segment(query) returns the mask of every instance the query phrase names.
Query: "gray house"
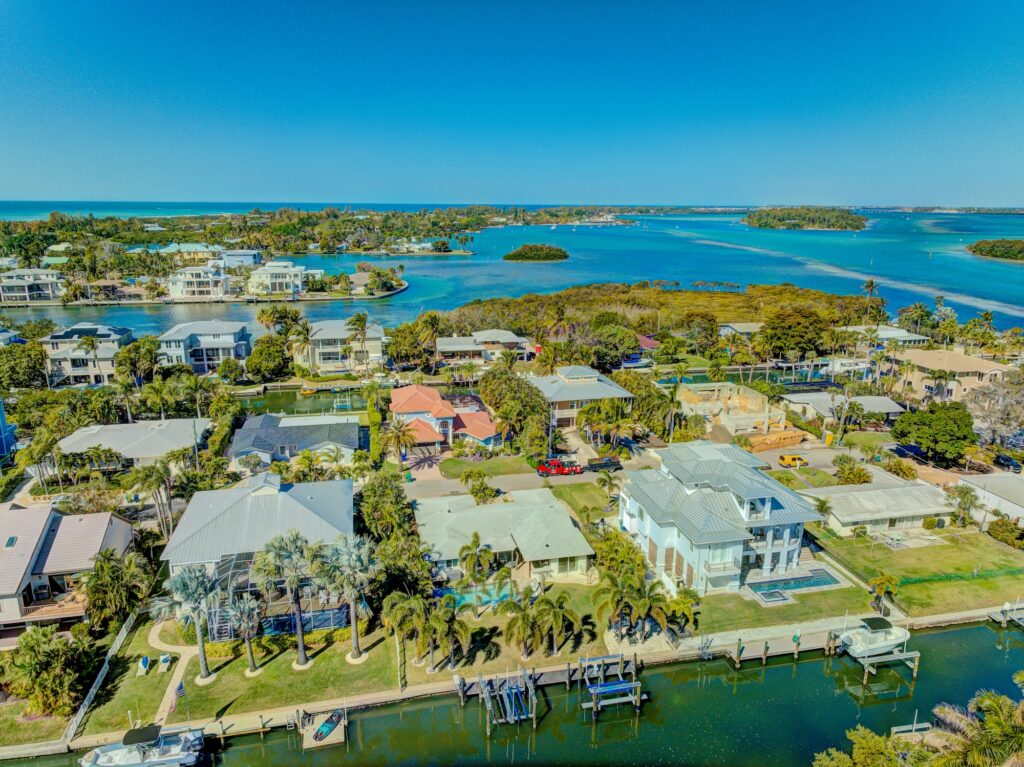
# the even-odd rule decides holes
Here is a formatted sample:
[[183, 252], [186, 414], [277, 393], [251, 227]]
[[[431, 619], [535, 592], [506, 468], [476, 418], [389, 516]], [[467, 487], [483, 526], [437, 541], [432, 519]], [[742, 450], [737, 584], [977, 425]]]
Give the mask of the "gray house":
[[201, 321], [179, 324], [159, 337], [159, 362], [164, 365], [189, 364], [198, 375], [216, 371], [223, 359], [233, 358], [243, 362], [251, 353], [253, 344], [260, 331], [254, 334], [244, 322]]
[[266, 466], [275, 461], [288, 461], [306, 449], [325, 455], [339, 448], [344, 455], [344, 463], [350, 463], [355, 450], [369, 450], [369, 430], [359, 424], [358, 416], [344, 415], [306, 415], [282, 416], [263, 414], [250, 416], [234, 436], [228, 455], [232, 460], [237, 461], [248, 455], [257, 455]]

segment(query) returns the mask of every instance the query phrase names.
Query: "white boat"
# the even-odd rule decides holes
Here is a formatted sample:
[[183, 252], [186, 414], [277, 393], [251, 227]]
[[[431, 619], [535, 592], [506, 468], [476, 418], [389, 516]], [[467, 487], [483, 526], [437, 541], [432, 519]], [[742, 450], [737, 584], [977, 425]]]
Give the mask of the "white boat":
[[195, 764], [203, 748], [203, 730], [190, 728], [162, 731], [158, 725], [128, 730], [120, 743], [100, 746], [87, 753], [77, 761], [83, 767], [147, 767], [151, 766], [170, 767]]
[[905, 628], [893, 626], [887, 619], [879, 617], [870, 617], [863, 620], [861, 626], [844, 632], [840, 635], [840, 641], [844, 650], [854, 658], [869, 657], [891, 652], [905, 643], [910, 638], [910, 632]]

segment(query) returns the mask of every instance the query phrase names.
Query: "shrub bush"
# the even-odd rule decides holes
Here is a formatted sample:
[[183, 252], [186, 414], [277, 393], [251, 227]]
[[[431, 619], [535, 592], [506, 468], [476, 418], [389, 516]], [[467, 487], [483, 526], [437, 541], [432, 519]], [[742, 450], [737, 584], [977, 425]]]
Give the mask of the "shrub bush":
[[929, 516], [923, 520], [923, 528], [927, 530], [932, 530], [936, 528], [938, 524], [937, 518]]
[[[295, 649], [296, 643], [295, 635], [287, 634], [285, 635], [259, 636], [253, 639], [253, 651], [256, 656], [262, 658]], [[343, 643], [351, 640], [351, 626], [331, 629], [323, 629], [307, 632], [304, 637], [307, 648], [318, 649], [329, 645]], [[239, 639], [230, 641], [208, 642], [206, 646], [208, 657], [218, 659], [241, 657], [244, 653], [244, 640]], [[365, 634], [368, 621], [359, 621], [360, 637]]]

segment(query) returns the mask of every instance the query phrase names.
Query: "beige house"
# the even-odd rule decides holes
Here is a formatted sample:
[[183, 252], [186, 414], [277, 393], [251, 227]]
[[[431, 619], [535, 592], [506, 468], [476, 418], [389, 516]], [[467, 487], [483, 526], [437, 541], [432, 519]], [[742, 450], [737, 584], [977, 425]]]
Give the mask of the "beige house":
[[[117, 352], [134, 339], [130, 328], [82, 323], [70, 326], [38, 339], [47, 355], [47, 372], [52, 385], [100, 384], [109, 383], [113, 378], [115, 371], [114, 359]], [[89, 350], [87, 338], [96, 339], [96, 350]]]
[[552, 418], [559, 427], [575, 427], [578, 412], [591, 403], [607, 399], [619, 399], [630, 403], [634, 397], [631, 393], [604, 375], [587, 366], [572, 365], [559, 367], [554, 375], [545, 376], [529, 375], [525, 378], [538, 388], [550, 406]]
[[297, 349], [295, 353], [296, 362], [318, 373], [342, 372], [378, 364], [385, 361], [385, 336], [383, 327], [378, 324], [367, 325], [365, 339], [357, 339], [347, 320], [328, 320], [312, 323], [312, 345], [310, 349]]
[[903, 362], [908, 362], [914, 365], [907, 379], [907, 391], [923, 401], [962, 401], [970, 391], [1004, 380], [1006, 374], [1012, 370], [1010, 366], [948, 350], [931, 350], [911, 348], [898, 352], [892, 360], [897, 365]]

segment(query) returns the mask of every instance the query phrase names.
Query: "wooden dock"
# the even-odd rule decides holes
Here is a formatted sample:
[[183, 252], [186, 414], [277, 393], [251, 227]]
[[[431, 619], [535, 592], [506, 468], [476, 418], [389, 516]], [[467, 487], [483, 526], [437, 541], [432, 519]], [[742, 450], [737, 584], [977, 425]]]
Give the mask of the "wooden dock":
[[341, 719], [330, 734], [320, 741], [315, 740], [314, 736], [320, 726], [337, 710], [332, 710], [308, 715], [302, 727], [300, 727], [302, 750], [308, 750], [326, 748], [332, 746], [344, 744], [346, 740], [348, 723], [347, 712], [343, 712]]

